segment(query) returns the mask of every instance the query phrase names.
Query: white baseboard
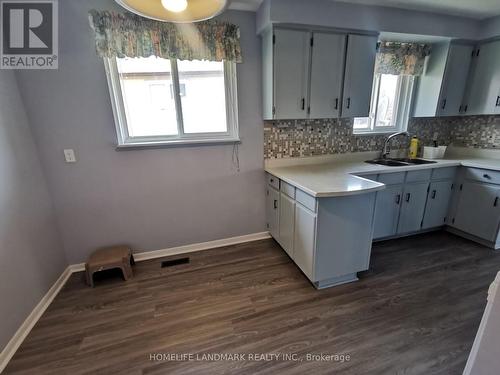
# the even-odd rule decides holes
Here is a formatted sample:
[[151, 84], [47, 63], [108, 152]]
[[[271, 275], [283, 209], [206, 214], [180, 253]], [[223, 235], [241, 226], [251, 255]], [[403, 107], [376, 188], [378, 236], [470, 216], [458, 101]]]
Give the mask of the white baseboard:
[[[227, 246], [271, 238], [269, 232], [260, 232], [251, 234], [206, 242], [192, 244], [170, 248], [144, 252], [134, 253], [134, 259], [139, 262], [147, 260], [188, 253], [199, 251], [212, 249]], [[85, 263], [81, 263], [79, 264], [75, 264], [71, 266], [73, 272], [80, 272], [85, 270]]]
[[[8, 363], [31, 330], [68, 280], [72, 273], [85, 271], [85, 263], [69, 265], [32, 311], [0, 354], [0, 374], [4, 370]], [[182, 246], [159, 250], [146, 252], [135, 253], [133, 258], [137, 261], [142, 261], [169, 256], [188, 253], [205, 250], [271, 238], [269, 232], [261, 232], [241, 236]]]
[[5, 347], [0, 354], [0, 374], [4, 370], [8, 363], [24, 340], [37, 322], [60, 291], [73, 272], [71, 266], [68, 266], [57, 280], [31, 312]]

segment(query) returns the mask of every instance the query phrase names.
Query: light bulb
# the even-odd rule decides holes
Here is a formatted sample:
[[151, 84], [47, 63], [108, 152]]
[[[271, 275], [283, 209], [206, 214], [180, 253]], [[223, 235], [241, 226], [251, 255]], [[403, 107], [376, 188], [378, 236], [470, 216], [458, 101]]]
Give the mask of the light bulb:
[[178, 13], [184, 11], [187, 7], [187, 0], [161, 0], [161, 3], [163, 7], [169, 11]]

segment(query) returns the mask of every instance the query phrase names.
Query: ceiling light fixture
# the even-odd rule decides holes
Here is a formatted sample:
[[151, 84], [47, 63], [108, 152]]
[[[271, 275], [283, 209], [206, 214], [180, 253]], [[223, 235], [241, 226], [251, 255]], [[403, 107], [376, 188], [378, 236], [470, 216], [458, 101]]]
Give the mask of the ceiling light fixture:
[[161, 0], [161, 3], [164, 8], [169, 11], [174, 12], [181, 12], [185, 10], [186, 10], [187, 6], [188, 5], [187, 0]]
[[129, 11], [144, 17], [166, 22], [186, 23], [206, 20], [214, 17], [220, 14], [228, 7], [230, 0], [114, 0], [120, 5]]

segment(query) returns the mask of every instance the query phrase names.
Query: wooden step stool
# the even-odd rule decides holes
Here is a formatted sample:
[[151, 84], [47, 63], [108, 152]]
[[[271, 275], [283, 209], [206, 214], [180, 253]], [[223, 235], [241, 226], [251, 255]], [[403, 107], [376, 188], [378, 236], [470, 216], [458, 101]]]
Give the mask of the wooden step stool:
[[95, 272], [117, 268], [122, 270], [123, 277], [126, 281], [133, 276], [132, 266], [134, 262], [131, 249], [126, 246], [116, 246], [114, 247], [102, 248], [95, 251], [90, 255], [85, 266], [86, 272], [86, 281], [89, 286], [94, 287], [93, 276]]

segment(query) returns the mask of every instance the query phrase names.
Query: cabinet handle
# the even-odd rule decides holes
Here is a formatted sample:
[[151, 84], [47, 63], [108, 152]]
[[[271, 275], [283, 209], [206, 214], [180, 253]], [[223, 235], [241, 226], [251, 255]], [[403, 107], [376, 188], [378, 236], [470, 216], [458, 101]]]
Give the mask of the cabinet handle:
[[483, 174], [483, 177], [486, 179], [490, 180], [491, 178], [491, 176], [487, 174]]
[[351, 97], [347, 98], [347, 109], [351, 108], [350, 107], [351, 102], [351, 98], [349, 98]]
[[459, 113], [462, 113], [463, 105], [460, 105], [459, 109]]
[[409, 202], [410, 201], [411, 193], [407, 193], [406, 196], [406, 202]]
[[435, 199], [436, 197], [436, 192], [437, 194], [436, 190], [433, 190], [432, 193], [432, 199]]
[[398, 205], [400, 204], [401, 196], [400, 194], [397, 194], [396, 199], [396, 204]]
[[500, 106], [500, 96], [497, 96], [496, 105], [496, 106]]
[[273, 203], [274, 209], [277, 209], [278, 207], [278, 201], [275, 199]]
[[338, 110], [339, 99], [337, 97], [335, 100], [335, 108], [333, 109]]
[[464, 108], [464, 113], [466, 113], [468, 108], [468, 105], [465, 105]]
[[304, 110], [305, 110], [305, 98], [302, 98], [301, 103], [301, 109]]
[[447, 100], [445, 99], [443, 100], [442, 109], [444, 110], [445, 109]]
[[493, 206], [496, 207], [497, 207], [499, 198], [497, 196], [494, 201], [494, 202]]

